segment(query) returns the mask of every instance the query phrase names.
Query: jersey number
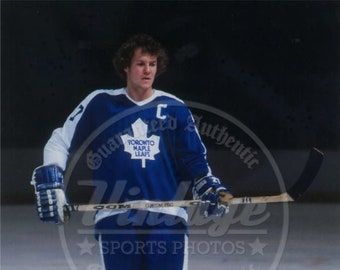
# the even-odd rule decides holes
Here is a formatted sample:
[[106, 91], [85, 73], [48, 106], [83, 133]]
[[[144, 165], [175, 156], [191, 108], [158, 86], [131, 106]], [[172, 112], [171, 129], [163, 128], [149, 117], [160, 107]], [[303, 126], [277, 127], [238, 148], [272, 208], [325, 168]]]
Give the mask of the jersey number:
[[71, 116], [69, 120], [72, 121], [74, 120], [76, 116], [82, 113], [84, 108], [83, 105], [80, 105], [77, 112], [72, 116]]

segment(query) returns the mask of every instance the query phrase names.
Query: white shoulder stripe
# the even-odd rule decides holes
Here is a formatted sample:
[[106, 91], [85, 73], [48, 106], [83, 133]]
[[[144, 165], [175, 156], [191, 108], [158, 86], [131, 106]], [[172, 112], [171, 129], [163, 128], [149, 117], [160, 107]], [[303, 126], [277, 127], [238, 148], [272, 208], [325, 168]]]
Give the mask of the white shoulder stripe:
[[157, 97], [160, 96], [165, 96], [176, 100], [182, 103], [183, 103], [185, 102], [174, 95], [167, 92], [165, 92], [161, 90], [155, 90], [155, 94]]

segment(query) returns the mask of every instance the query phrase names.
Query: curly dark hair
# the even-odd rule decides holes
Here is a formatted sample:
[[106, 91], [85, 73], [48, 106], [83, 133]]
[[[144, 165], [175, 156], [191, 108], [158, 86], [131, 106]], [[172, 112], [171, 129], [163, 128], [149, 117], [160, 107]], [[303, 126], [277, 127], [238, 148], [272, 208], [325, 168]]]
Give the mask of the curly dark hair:
[[128, 39], [128, 40], [121, 45], [116, 54], [113, 60], [114, 67], [119, 75], [122, 79], [126, 79], [126, 74], [124, 69], [130, 66], [133, 57], [136, 49], [141, 48], [143, 53], [147, 53], [153, 56], [157, 56], [157, 70], [156, 77], [162, 73], [166, 70], [168, 59], [167, 54], [163, 46], [151, 36], [146, 34], [136, 34]]

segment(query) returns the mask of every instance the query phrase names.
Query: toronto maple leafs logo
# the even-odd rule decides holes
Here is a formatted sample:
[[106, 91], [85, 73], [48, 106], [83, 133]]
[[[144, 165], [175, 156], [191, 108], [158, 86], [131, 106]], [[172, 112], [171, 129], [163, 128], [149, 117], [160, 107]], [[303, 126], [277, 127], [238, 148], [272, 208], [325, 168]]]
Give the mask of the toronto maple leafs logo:
[[148, 126], [139, 118], [132, 124], [133, 137], [127, 134], [121, 136], [124, 146], [124, 151], [131, 154], [131, 159], [140, 159], [142, 162], [142, 168], [146, 168], [146, 160], [155, 160], [154, 156], [159, 152], [159, 136], [154, 135], [147, 137]]

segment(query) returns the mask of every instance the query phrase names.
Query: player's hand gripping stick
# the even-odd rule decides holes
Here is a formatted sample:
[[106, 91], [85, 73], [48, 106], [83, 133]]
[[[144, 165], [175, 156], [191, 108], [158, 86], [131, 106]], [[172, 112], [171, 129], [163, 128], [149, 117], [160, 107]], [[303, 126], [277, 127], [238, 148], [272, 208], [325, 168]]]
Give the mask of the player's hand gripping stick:
[[46, 166], [40, 166], [34, 169], [31, 184], [35, 187], [36, 208], [39, 218], [44, 222], [52, 222], [58, 224], [62, 224], [70, 219], [70, 211], [68, 205], [69, 205], [64, 192], [63, 173], [62, 169], [55, 165], [48, 165]]
[[194, 199], [199, 199], [202, 201], [201, 206], [201, 211], [204, 217], [215, 216], [222, 216], [229, 212], [228, 201], [232, 199], [233, 197], [230, 192], [226, 187], [222, 185], [219, 179], [213, 176], [204, 176], [194, 181], [194, 183], [192, 191]]

